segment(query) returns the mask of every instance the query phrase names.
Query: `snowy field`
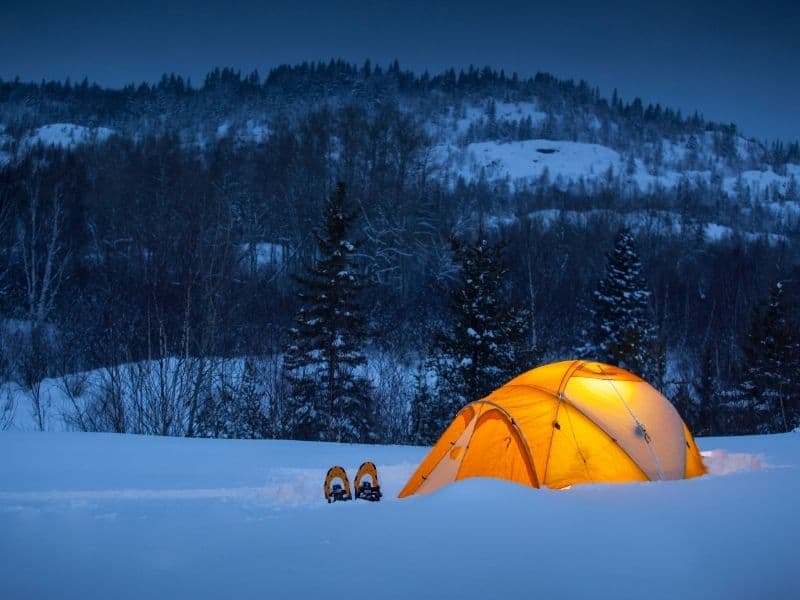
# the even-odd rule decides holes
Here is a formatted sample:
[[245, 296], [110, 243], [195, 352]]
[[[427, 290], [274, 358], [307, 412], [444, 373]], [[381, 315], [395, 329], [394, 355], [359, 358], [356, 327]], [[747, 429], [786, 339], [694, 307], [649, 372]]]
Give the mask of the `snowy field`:
[[[427, 449], [276, 441], [205, 440], [104, 434], [8, 432], [0, 435], [0, 595], [4, 598], [452, 598], [614, 597], [623, 598], [797, 598], [796, 546], [800, 540], [800, 433], [768, 436], [698, 439], [712, 475], [689, 481], [618, 485], [577, 486], [565, 491], [534, 490], [498, 480], [467, 480], [428, 496], [397, 500], [396, 495]], [[381, 503], [352, 502], [325, 504], [321, 484], [329, 465], [343, 464], [352, 478], [358, 465], [367, 458], [377, 463], [385, 496]]]

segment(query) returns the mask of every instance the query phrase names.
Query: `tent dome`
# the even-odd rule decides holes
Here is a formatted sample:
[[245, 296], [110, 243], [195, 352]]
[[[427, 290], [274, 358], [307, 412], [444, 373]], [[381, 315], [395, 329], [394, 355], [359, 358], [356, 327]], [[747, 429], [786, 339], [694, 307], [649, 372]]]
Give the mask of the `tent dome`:
[[600, 363], [576, 360], [545, 365], [520, 375], [485, 397], [462, 408], [401, 491], [400, 497], [428, 493], [454, 481], [472, 477], [496, 477], [535, 487], [563, 488], [575, 484], [684, 479], [705, 474], [705, 467], [693, 437], [671, 403], [647, 382], [624, 369]]

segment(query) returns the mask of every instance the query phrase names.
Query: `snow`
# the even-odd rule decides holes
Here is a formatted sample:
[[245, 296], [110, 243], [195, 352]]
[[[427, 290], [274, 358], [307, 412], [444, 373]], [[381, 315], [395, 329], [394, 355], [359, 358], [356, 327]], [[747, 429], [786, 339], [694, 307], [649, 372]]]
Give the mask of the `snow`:
[[[226, 120], [220, 123], [216, 130], [216, 139], [219, 140], [231, 136], [238, 142], [243, 143], [262, 143], [268, 139], [270, 132], [269, 127], [265, 124], [249, 118], [245, 123], [235, 123], [230, 120]], [[198, 145], [204, 148], [206, 145], [205, 140], [201, 140]]]
[[[159, 388], [161, 379], [169, 382], [167, 396], [169, 400], [180, 404], [179, 398], [186, 396], [194, 383], [198, 370], [208, 370], [212, 394], [218, 394], [222, 387], [231, 386], [234, 390], [240, 385], [244, 364], [244, 358], [225, 359], [217, 357], [193, 359], [171, 356], [158, 360], [121, 364], [114, 367], [67, 374], [62, 377], [45, 378], [32, 388], [13, 381], [0, 383], [0, 409], [10, 400], [12, 416], [7, 429], [17, 432], [35, 431], [39, 429], [39, 420], [34, 401], [38, 394], [42, 416], [41, 420], [44, 431], [53, 432], [62, 432], [76, 429], [77, 408], [84, 414], [106, 392], [113, 379], [119, 386], [127, 411], [134, 410], [132, 404], [138, 394], [152, 392]], [[4, 415], [0, 411], [0, 424]]]
[[575, 180], [582, 176], [593, 174], [602, 175], [611, 165], [617, 173], [621, 158], [616, 151], [600, 145], [563, 141], [542, 140], [538, 139], [503, 143], [493, 142], [481, 142], [469, 144], [463, 156], [457, 157], [457, 149], [452, 146], [441, 146], [436, 148], [434, 154], [439, 161], [457, 160], [456, 175], [468, 180], [477, 179], [482, 171], [488, 179], [532, 180], [541, 178], [546, 171], [553, 182], [559, 176], [567, 180]]
[[[676, 188], [681, 182], [710, 185], [713, 174], [708, 170], [688, 170], [682, 165], [685, 155], [685, 148], [663, 140], [664, 165], [652, 173], [639, 157], [635, 159], [629, 173], [626, 158], [614, 149], [598, 144], [560, 140], [535, 139], [522, 141], [487, 141], [468, 144], [464, 147], [455, 142], [443, 143], [432, 148], [430, 159], [444, 179], [452, 184], [460, 177], [469, 182], [483, 177], [490, 181], [507, 181], [513, 186], [525, 186], [543, 181], [564, 190], [573, 188], [581, 181], [587, 186], [606, 187], [609, 171], [615, 178], [621, 177], [624, 185], [645, 193], [661, 189], [668, 190]], [[735, 197], [741, 184], [754, 197], [770, 190], [785, 194], [792, 176], [798, 177], [800, 165], [788, 164], [785, 175], [780, 175], [769, 169], [763, 171], [749, 170], [726, 176], [722, 179], [722, 189], [728, 196]]]
[[496, 112], [496, 119], [499, 121], [518, 121], [530, 117], [534, 125], [538, 124], [545, 120], [547, 115], [543, 112], [538, 110], [538, 105], [533, 102], [519, 102], [515, 103], [503, 102], [496, 102], [495, 106]]
[[[704, 236], [707, 242], [717, 242], [723, 240], [732, 238], [736, 231], [730, 227], [721, 225], [716, 223], [707, 223], [704, 227]], [[763, 240], [773, 246], [788, 241], [787, 237], [783, 235], [770, 233], [762, 233], [744, 232], [742, 236], [749, 241]]]
[[[425, 128], [428, 134], [439, 141], [445, 143], [460, 144], [473, 124], [486, 123], [488, 118], [488, 103], [473, 104], [469, 103], [461, 106], [450, 106], [424, 123]], [[547, 117], [546, 113], [539, 110], [537, 103], [532, 101], [510, 102], [499, 101], [495, 103], [495, 118], [498, 123], [517, 123], [530, 116], [532, 126], [540, 125]]]
[[[244, 369], [244, 357], [232, 358], [208, 357], [204, 359], [189, 359], [172, 356], [159, 360], [125, 363], [111, 368], [72, 373], [62, 377], [44, 378], [33, 389], [14, 381], [0, 382], [0, 432], [5, 425], [11, 432], [30, 432], [39, 430], [40, 419], [35, 409], [35, 398], [39, 399], [42, 428], [48, 432], [64, 432], [78, 429], [77, 420], [79, 413], [84, 414], [92, 408], [114, 380], [128, 413], [134, 414], [136, 400], [141, 401], [141, 393], [159, 394], [161, 380], [169, 382], [167, 400], [181, 406], [181, 399], [192, 393], [198, 369], [209, 374], [209, 391], [216, 397], [222, 389], [238, 389]], [[356, 374], [370, 379], [380, 401], [409, 403], [414, 389], [416, 364], [397, 360], [396, 356], [383, 352], [373, 351], [366, 354], [367, 363], [357, 368]], [[282, 356], [250, 357], [256, 367], [259, 383], [271, 389], [280, 385], [280, 379], [274, 379], [273, 366], [282, 360]], [[27, 321], [0, 320], [0, 333], [20, 331], [24, 335]], [[319, 323], [319, 318], [307, 319], [307, 325], [313, 326]]]
[[[612, 221], [629, 228], [635, 233], [657, 234], [667, 236], [680, 236], [683, 231], [683, 218], [680, 213], [672, 211], [645, 209], [625, 211], [617, 211], [610, 209], [593, 209], [581, 211], [554, 209], [542, 209], [528, 213], [528, 217], [546, 228], [552, 228], [558, 221], [579, 227], [587, 227], [594, 221]], [[732, 238], [737, 231], [730, 227], [711, 222], [704, 224], [704, 237], [707, 243], [715, 243]], [[738, 231], [747, 241], [765, 241], [773, 246], [788, 240], [784, 235], [761, 232]], [[511, 213], [494, 215], [487, 221], [487, 226], [495, 228], [510, 226], [517, 221], [517, 217]]]
[[657, 187], [674, 188], [682, 178], [707, 180], [710, 176], [709, 172], [687, 171], [665, 171], [658, 175], [650, 174], [640, 160], [634, 160], [635, 170], [630, 174], [626, 174], [626, 161], [617, 151], [599, 144], [557, 140], [534, 139], [522, 141], [504, 142], [491, 141], [468, 144], [465, 149], [452, 145], [439, 145], [432, 150], [433, 163], [453, 180], [459, 177], [469, 180], [475, 180], [482, 176], [490, 180], [507, 180], [513, 185], [525, 185], [542, 181], [565, 190], [575, 185], [581, 180], [590, 185], [605, 186], [609, 172], [615, 177], [623, 175], [623, 180], [642, 191], [649, 191]]
[[[0, 582], [4, 597], [114, 598], [323, 597], [353, 584], [382, 598], [437, 597], [464, 598], [549, 596], [647, 598], [796, 597], [794, 548], [800, 529], [795, 513], [800, 483], [800, 436], [793, 434], [698, 440], [713, 474], [695, 480], [639, 484], [578, 486], [562, 491], [536, 490], [494, 479], [472, 479], [448, 486], [432, 495], [396, 500], [397, 493], [426, 452], [426, 448], [271, 441], [204, 440], [105, 434], [0, 433]], [[325, 504], [321, 484], [329, 466], [341, 463], [351, 477], [364, 459], [376, 462], [385, 499], [379, 503], [356, 502]]]
[[731, 236], [732, 232], [731, 228], [714, 223], [709, 223], [704, 226], [704, 235], [707, 241], [717, 241]]
[[270, 128], [265, 124], [259, 123], [251, 119], [246, 122], [244, 130], [240, 134], [239, 139], [246, 141], [251, 141], [257, 143], [261, 143], [267, 140], [270, 134]]
[[795, 171], [796, 165], [787, 165], [787, 176], [779, 175], [770, 169], [765, 171], [747, 170], [734, 177], [726, 177], [723, 182], [723, 189], [729, 195], [735, 195], [737, 192], [737, 187], [740, 181], [753, 194], [760, 194], [772, 187], [776, 188], [780, 194], [784, 194], [788, 186], [791, 176]]
[[87, 127], [79, 125], [66, 123], [55, 123], [39, 127], [23, 139], [22, 147], [30, 147], [40, 143], [46, 146], [52, 146], [70, 149], [82, 144], [93, 142], [102, 142], [109, 138], [115, 131], [105, 127]]
[[225, 121], [218, 126], [216, 133], [217, 139], [221, 139], [227, 136], [230, 129], [230, 125], [231, 125], [229, 121]]

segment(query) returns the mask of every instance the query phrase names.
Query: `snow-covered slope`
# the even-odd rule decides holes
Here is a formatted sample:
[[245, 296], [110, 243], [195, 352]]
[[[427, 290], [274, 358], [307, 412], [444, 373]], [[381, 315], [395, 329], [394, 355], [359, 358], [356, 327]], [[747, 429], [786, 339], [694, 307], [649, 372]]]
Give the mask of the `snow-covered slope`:
[[[625, 158], [616, 151], [603, 145], [559, 140], [532, 139], [534, 140], [502, 142], [490, 141], [468, 144], [464, 147], [454, 144], [444, 144], [434, 147], [431, 153], [431, 160], [443, 177], [453, 183], [459, 176], [469, 182], [484, 178], [489, 181], [506, 180], [514, 187], [532, 184], [553, 185], [563, 190], [574, 189], [581, 183], [589, 190], [606, 187], [619, 178], [625, 187], [647, 194], [658, 189], [671, 190], [681, 183], [712, 185], [712, 171], [680, 169], [677, 163], [666, 162], [658, 171], [649, 170], [639, 158]], [[800, 165], [787, 165], [785, 175], [779, 175], [771, 170], [757, 171], [751, 170], [723, 177], [721, 181], [722, 191], [731, 197], [746, 191], [754, 196], [772, 190], [785, 195], [792, 179], [800, 180]]]
[[31, 147], [38, 144], [67, 148], [72, 148], [79, 145], [94, 142], [101, 142], [109, 138], [115, 131], [106, 127], [88, 127], [67, 123], [55, 123], [42, 126], [36, 129], [22, 140], [22, 147]]
[[466, 159], [457, 174], [468, 179], [476, 178], [482, 169], [488, 178], [533, 179], [539, 179], [547, 172], [553, 181], [560, 176], [566, 180], [575, 180], [583, 176], [601, 176], [611, 167], [615, 173], [620, 170], [620, 155], [615, 151], [600, 145], [563, 141], [541, 140], [527, 140], [507, 143], [485, 142], [469, 144], [466, 149]]
[[[428, 159], [433, 175], [452, 185], [459, 177], [471, 182], [483, 178], [489, 181], [507, 181], [513, 189], [534, 184], [556, 187], [578, 193], [590, 193], [607, 188], [612, 183], [618, 187], [617, 192], [624, 195], [634, 192], [646, 194], [662, 190], [674, 190], [679, 184], [717, 188], [731, 198], [755, 198], [769, 193], [796, 202], [800, 184], [800, 164], [786, 164], [778, 174], [766, 165], [760, 170], [752, 168], [752, 158], [748, 148], [755, 143], [738, 136], [735, 140], [734, 153], [741, 166], [733, 168], [717, 153], [713, 134], [659, 140], [639, 145], [629, 154], [601, 144], [566, 140], [540, 139], [508, 140], [507, 136], [525, 124], [530, 132], [539, 130], [548, 117], [535, 102], [495, 102], [494, 115], [497, 139], [470, 143], [472, 130], [487, 131], [487, 106], [466, 103], [427, 116], [421, 124], [429, 137]], [[90, 127], [68, 123], [51, 123], [29, 131], [19, 139], [19, 151], [24, 152], [38, 144], [68, 148], [104, 141], [117, 132], [107, 127]], [[208, 147], [210, 139], [230, 138], [241, 144], [267, 142], [270, 134], [269, 115], [264, 114], [251, 118], [226, 118], [218, 122], [213, 134], [186, 131], [183, 137], [200, 151]], [[0, 164], [10, 161], [13, 155], [3, 148], [10, 138], [5, 143], [0, 125]], [[797, 212], [795, 207], [779, 207], [778, 212]], [[555, 120], [564, 120], [563, 116], [555, 115]]]
[[[0, 437], [0, 587], [6, 598], [321, 598], [369, 593], [378, 598], [525, 598], [529, 597], [706, 598], [793, 598], [797, 591], [794, 552], [800, 529], [795, 511], [800, 492], [800, 434], [698, 440], [715, 474], [695, 480], [644, 484], [579, 486], [563, 491], [536, 490], [490, 479], [463, 481], [429, 496], [398, 500], [394, 497], [426, 449], [273, 441], [230, 441], [67, 433], [4, 433]], [[350, 474], [366, 458], [377, 462], [386, 498], [378, 504], [359, 502], [325, 504], [321, 482], [329, 465], [343, 464]]]

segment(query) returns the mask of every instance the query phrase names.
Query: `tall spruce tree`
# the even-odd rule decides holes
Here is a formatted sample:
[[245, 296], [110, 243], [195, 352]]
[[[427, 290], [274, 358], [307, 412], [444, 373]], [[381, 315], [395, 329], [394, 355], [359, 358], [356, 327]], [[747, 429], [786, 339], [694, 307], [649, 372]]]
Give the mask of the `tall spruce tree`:
[[800, 424], [800, 376], [798, 372], [800, 365], [800, 339], [796, 325], [790, 322], [787, 301], [784, 290], [784, 283], [779, 281], [772, 288], [766, 304], [756, 311], [749, 334], [743, 348], [745, 359], [741, 389], [748, 405], [750, 431], [765, 432], [789, 431]]
[[642, 273], [642, 265], [636, 250], [633, 236], [629, 228], [622, 228], [616, 236], [613, 249], [609, 255], [606, 272], [593, 294], [594, 305], [589, 333], [589, 343], [582, 348], [582, 353], [591, 358], [623, 367], [639, 375], [657, 387], [662, 386], [665, 360], [663, 346], [658, 340], [649, 305], [651, 294]]
[[322, 228], [316, 232], [318, 251], [317, 261], [296, 278], [302, 288], [298, 294], [299, 308], [290, 332], [292, 340], [285, 357], [284, 372], [290, 386], [283, 427], [284, 435], [296, 439], [356, 442], [374, 441], [371, 401], [371, 385], [363, 373], [366, 362], [363, 351], [366, 340], [366, 320], [358, 299], [365, 285], [356, 267], [354, 255], [355, 244], [348, 238], [356, 215], [347, 206], [345, 187], [340, 182], [324, 206]]
[[525, 309], [518, 307], [506, 298], [506, 282], [508, 271], [502, 260], [503, 245], [490, 243], [480, 235], [474, 244], [453, 241], [454, 256], [461, 269], [459, 285], [450, 292], [450, 312], [452, 316], [449, 326], [438, 334], [432, 362], [437, 384], [433, 388], [424, 381], [419, 384], [412, 412], [412, 438], [418, 443], [430, 443], [440, 434], [460, 407], [469, 402], [481, 398], [531, 365], [532, 356], [527, 347], [530, 337], [528, 333], [530, 325]]

